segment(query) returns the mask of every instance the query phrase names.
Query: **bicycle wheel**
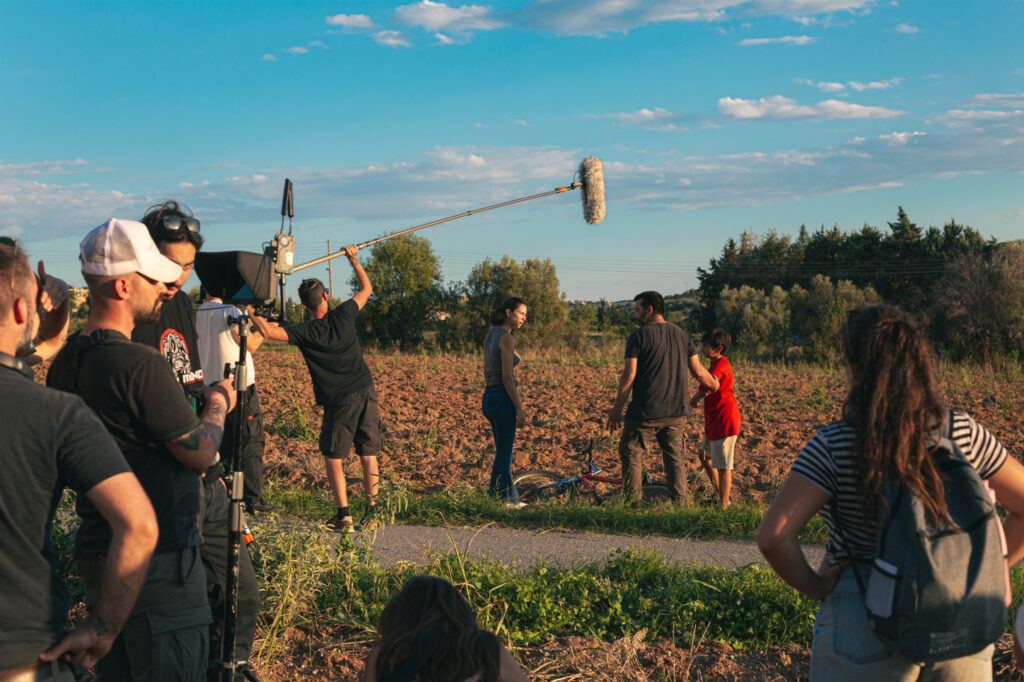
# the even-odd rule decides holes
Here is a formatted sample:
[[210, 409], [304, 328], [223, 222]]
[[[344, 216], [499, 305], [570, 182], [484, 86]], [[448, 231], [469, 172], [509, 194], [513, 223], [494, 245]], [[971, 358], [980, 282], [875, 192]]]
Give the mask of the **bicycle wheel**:
[[547, 501], [558, 504], [563, 504], [576, 497], [576, 484], [572, 481], [552, 472], [542, 471], [533, 471], [520, 474], [513, 479], [513, 485], [517, 488], [521, 501], [528, 503]]

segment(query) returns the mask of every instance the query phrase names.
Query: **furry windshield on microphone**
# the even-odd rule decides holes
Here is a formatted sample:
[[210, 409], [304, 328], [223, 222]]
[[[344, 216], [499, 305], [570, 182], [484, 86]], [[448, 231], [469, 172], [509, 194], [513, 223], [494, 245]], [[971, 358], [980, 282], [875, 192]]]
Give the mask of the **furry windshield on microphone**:
[[578, 173], [582, 183], [581, 194], [585, 222], [597, 226], [606, 216], [605, 193], [602, 162], [596, 157], [588, 156], [582, 160]]

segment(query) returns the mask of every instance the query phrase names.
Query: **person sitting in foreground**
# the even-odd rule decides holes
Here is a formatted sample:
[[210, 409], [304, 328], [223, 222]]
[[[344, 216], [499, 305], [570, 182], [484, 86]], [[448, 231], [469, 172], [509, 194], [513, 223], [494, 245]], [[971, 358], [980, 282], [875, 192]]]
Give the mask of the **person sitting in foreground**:
[[378, 637], [366, 661], [365, 679], [369, 682], [527, 682], [529, 678], [524, 674], [510, 652], [503, 646], [495, 635], [477, 627], [475, 613], [460, 592], [446, 580], [429, 576], [418, 576], [409, 580], [398, 594], [389, 601], [382, 614], [378, 626]]

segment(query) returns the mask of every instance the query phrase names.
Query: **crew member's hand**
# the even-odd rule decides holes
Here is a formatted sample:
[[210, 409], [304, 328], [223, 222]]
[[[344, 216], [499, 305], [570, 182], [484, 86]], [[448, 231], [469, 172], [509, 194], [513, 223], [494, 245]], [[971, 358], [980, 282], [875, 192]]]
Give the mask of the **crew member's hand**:
[[258, 316], [258, 314], [254, 307], [250, 304], [246, 306], [246, 314], [250, 316], [251, 318], [254, 317]]
[[520, 409], [516, 411], [516, 424], [517, 428], [521, 428], [525, 427], [525, 415], [524, 411]]
[[76, 667], [92, 668], [110, 649], [116, 637], [117, 633], [106, 632], [102, 635], [98, 635], [91, 620], [87, 620], [70, 632], [51, 649], [39, 655], [39, 661], [47, 662], [59, 659]]
[[37, 277], [38, 285], [37, 305], [40, 309], [39, 316], [39, 326], [35, 342], [37, 347], [42, 346], [51, 341], [55, 347], [49, 354], [55, 353], [63, 343], [63, 339], [66, 334], [70, 319], [70, 308], [69, 289], [67, 283], [60, 279], [46, 274], [43, 262], [39, 260]]
[[690, 408], [696, 408], [701, 402], [702, 395], [699, 391], [691, 398], [690, 403]]
[[849, 563], [847, 562], [840, 562], [834, 565], [831, 564], [827, 556], [823, 556], [817, 572], [820, 577], [818, 588], [813, 596], [816, 600], [821, 601], [833, 591], [843, 568]]
[[66, 282], [58, 278], [46, 274], [43, 261], [39, 261], [37, 278], [38, 288], [38, 304], [44, 311], [49, 312], [56, 310], [69, 301], [69, 288]]
[[612, 408], [606, 411], [607, 417], [607, 427], [610, 432], [617, 430], [621, 425], [621, 420], [622, 418], [621, 411], [614, 408]]
[[231, 412], [234, 408], [236, 403], [236, 392], [234, 388], [232, 379], [225, 379], [220, 382], [206, 386], [203, 390], [208, 404], [216, 394], [221, 396], [227, 404], [227, 412]]
[[357, 245], [347, 245], [344, 250], [348, 259], [352, 261], [356, 258], [359, 248]]

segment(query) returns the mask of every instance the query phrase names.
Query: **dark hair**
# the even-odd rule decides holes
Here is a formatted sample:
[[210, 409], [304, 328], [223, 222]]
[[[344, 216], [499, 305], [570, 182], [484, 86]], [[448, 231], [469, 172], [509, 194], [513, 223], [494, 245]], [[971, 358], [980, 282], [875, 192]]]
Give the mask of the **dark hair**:
[[664, 315], [665, 310], [664, 299], [660, 293], [656, 291], [644, 291], [634, 297], [633, 301], [640, 301], [644, 307], [651, 307], [655, 315]]
[[731, 347], [731, 336], [724, 329], [716, 328], [710, 332], [705, 333], [701, 339], [701, 344], [706, 345], [712, 348], [721, 347], [721, 353], [723, 354]]
[[[28, 298], [30, 290], [29, 281], [33, 274], [26, 255], [20, 246], [3, 244], [0, 248], [0, 319], [6, 319], [13, 307], [15, 301], [19, 298]], [[30, 300], [28, 304], [31, 309], [35, 310], [36, 301]]]
[[381, 615], [378, 627], [377, 677], [379, 681], [387, 672], [401, 669], [408, 674], [408, 679], [429, 680], [433, 682], [461, 682], [480, 673], [482, 682], [495, 682], [499, 675], [501, 646], [496, 636], [478, 627], [475, 613], [461, 593], [448, 581], [430, 576], [416, 576], [407, 581], [400, 592], [390, 600]]
[[888, 306], [877, 306], [848, 313], [844, 327], [844, 353], [854, 376], [843, 407], [843, 416], [857, 428], [856, 447], [859, 456], [857, 481], [867, 518], [875, 518], [875, 505], [885, 472], [895, 470], [904, 486], [921, 500], [932, 519], [951, 522], [945, 502], [943, 481], [929, 451], [928, 442], [936, 427], [944, 422], [945, 412], [935, 385], [927, 344], [915, 321], [900, 309]]
[[503, 324], [510, 314], [521, 305], [525, 305], [525, 301], [517, 297], [509, 297], [499, 307], [495, 308], [491, 315], [490, 322], [495, 326]]
[[149, 207], [140, 222], [146, 225], [152, 238], [157, 245], [161, 243], [170, 243], [189, 242], [198, 250], [202, 247], [204, 240], [201, 234], [184, 228], [172, 231], [163, 227], [161, 220], [164, 216], [175, 216], [183, 219], [188, 218], [195, 218], [190, 208], [173, 200], [169, 200], [162, 203]]
[[313, 311], [317, 309], [323, 299], [323, 294], [327, 291], [321, 280], [314, 278], [302, 280], [298, 292], [300, 300], [304, 306]]

